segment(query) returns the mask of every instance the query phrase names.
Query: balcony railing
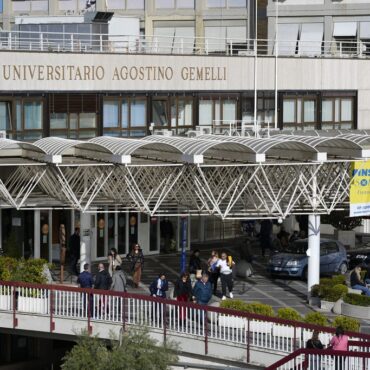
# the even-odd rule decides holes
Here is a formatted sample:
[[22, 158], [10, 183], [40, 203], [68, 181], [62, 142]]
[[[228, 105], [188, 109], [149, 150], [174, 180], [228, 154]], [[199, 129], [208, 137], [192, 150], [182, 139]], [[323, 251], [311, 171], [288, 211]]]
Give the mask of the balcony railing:
[[[204, 344], [204, 354], [208, 353], [208, 341], [214, 341], [221, 342], [229, 346], [245, 346], [247, 360], [250, 359], [250, 354], [253, 349], [273, 352], [287, 355], [305, 346], [306, 341], [311, 338], [313, 329], [320, 331], [320, 338], [323, 344], [327, 346], [334, 333], [334, 328], [324, 327], [232, 310], [177, 301], [170, 299], [161, 299], [138, 294], [125, 293], [52, 285], [39, 285], [22, 283], [0, 282], [0, 311], [5, 311], [11, 314], [13, 327], [18, 328], [18, 316], [26, 314], [44, 316], [50, 324], [48, 331], [55, 332], [55, 319], [70, 319], [79, 320], [90, 332], [94, 324], [103, 324], [118, 325], [124, 328], [128, 326], [145, 325], [152, 329], [163, 333], [163, 337], [172, 334], [195, 338]], [[350, 350], [366, 352], [369, 357], [370, 335], [359, 333], [347, 333], [351, 339]], [[1, 325], [9, 325], [3, 321]], [[283, 367], [275, 367], [279, 369], [286, 369]]]
[[0, 50], [10, 50], [56, 52], [106, 53], [142, 54], [207, 55], [252, 56], [273, 56], [277, 53], [279, 57], [308, 57], [317, 58], [322, 57], [345, 58], [370, 58], [370, 42], [342, 40], [326, 41], [282, 41], [259, 39], [236, 39], [204, 38], [144, 35], [137, 36], [123, 35], [67, 33], [8, 31], [0, 31]]

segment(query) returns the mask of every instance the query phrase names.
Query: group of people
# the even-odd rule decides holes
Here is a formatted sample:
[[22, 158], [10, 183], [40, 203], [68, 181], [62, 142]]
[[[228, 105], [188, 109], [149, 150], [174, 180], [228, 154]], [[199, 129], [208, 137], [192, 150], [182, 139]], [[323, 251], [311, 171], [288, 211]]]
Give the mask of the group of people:
[[[344, 332], [343, 328], [340, 326], [336, 328], [335, 335], [331, 339], [329, 345], [327, 349], [335, 351], [348, 351], [348, 344], [349, 338]], [[322, 350], [326, 348], [322, 343], [319, 338], [319, 333], [316, 329], [313, 333], [311, 338], [307, 341], [306, 346], [307, 349]], [[336, 356], [336, 369], [341, 370], [344, 366], [344, 358], [340, 356]], [[320, 358], [316, 357], [316, 361], [312, 361], [310, 369], [315, 370], [320, 370], [320, 364], [319, 359]]]

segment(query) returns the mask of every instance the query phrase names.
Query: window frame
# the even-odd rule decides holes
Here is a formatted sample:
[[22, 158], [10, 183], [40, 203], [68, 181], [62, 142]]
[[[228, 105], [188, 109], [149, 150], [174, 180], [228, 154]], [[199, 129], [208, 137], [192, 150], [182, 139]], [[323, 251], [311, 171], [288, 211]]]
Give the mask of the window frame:
[[[302, 128], [302, 129], [306, 126], [313, 126], [316, 130], [318, 127], [320, 122], [318, 112], [319, 114], [319, 101], [318, 96], [313, 94], [301, 95], [295, 95], [285, 94], [282, 99], [282, 116], [281, 122], [284, 129], [293, 127], [294, 128]], [[294, 100], [294, 122], [284, 122], [284, 100]], [[304, 106], [306, 101], [314, 101], [315, 107], [314, 117], [314, 121], [305, 121], [304, 112]], [[300, 116], [300, 121], [298, 121], [298, 101], [302, 102], [301, 103]]]
[[[332, 104], [332, 120], [330, 121], [324, 121], [322, 115], [322, 108], [321, 111], [321, 125], [333, 125], [333, 130], [335, 125], [347, 124], [351, 124], [353, 130], [355, 127], [355, 96], [351, 95], [341, 95], [339, 96], [333, 95], [329, 96], [323, 96], [322, 99], [322, 103], [325, 101], [330, 101]], [[351, 114], [352, 120], [348, 121], [349, 120], [342, 120], [342, 101], [345, 100], [351, 100], [352, 105]], [[339, 118], [340, 119], [336, 120], [336, 100], [339, 100], [339, 106], [337, 114]]]

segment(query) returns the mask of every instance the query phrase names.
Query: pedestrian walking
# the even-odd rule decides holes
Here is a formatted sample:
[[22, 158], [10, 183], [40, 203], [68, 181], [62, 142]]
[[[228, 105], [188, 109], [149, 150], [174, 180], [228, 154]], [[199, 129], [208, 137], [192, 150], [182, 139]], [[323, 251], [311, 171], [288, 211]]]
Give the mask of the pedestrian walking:
[[124, 292], [127, 290], [126, 287], [127, 281], [126, 283], [126, 278], [122, 269], [121, 266], [116, 266], [115, 269], [115, 271], [113, 275], [112, 280], [111, 290], [117, 292]]
[[[306, 343], [306, 348], [309, 349], [322, 350], [325, 348], [319, 338], [319, 331], [315, 330], [314, 330], [312, 334], [312, 336]], [[306, 365], [307, 367], [309, 364], [309, 369], [312, 370], [319, 370], [321, 369], [320, 362], [320, 356], [318, 355], [312, 355], [310, 359]]]
[[116, 248], [112, 248], [111, 247], [110, 252], [108, 255], [108, 270], [111, 277], [114, 275], [116, 266], [121, 266], [122, 262], [122, 260], [118, 253], [117, 252]]
[[[176, 300], [180, 302], [189, 302], [192, 296], [192, 290], [191, 281], [188, 273], [183, 273], [177, 280], [175, 283], [174, 288], [174, 295], [173, 295]], [[185, 320], [186, 316], [186, 311], [187, 310], [182, 307], [180, 307], [178, 316], [181, 321]]]
[[201, 305], [207, 305], [209, 302], [212, 296], [212, 286], [210, 282], [209, 283], [209, 278], [208, 274], [204, 273], [203, 272], [201, 279], [198, 281], [196, 283], [193, 290], [193, 301]]
[[233, 296], [233, 283], [232, 268], [235, 264], [231, 256], [228, 256], [224, 251], [221, 255], [221, 259], [218, 260], [217, 264], [217, 268], [219, 268], [222, 288], [222, 300], [226, 300], [226, 289], [230, 290], [229, 291], [229, 296], [232, 300]]
[[211, 253], [211, 257], [208, 260], [207, 264], [208, 266], [209, 280], [213, 287], [213, 294], [216, 295], [217, 291], [217, 284], [219, 277], [220, 273], [218, 267], [217, 268], [217, 263], [219, 259], [219, 256], [217, 251], [213, 250]]
[[[162, 273], [149, 285], [150, 294], [152, 297], [156, 297], [164, 299], [166, 298], [166, 293], [168, 289], [168, 282], [164, 273]], [[160, 326], [162, 322], [162, 315], [163, 305], [159, 302], [152, 302], [152, 324]]]
[[[92, 288], [93, 286], [93, 279], [92, 275], [89, 271], [89, 264], [85, 263], [83, 269], [84, 267], [84, 271], [80, 273], [78, 277], [77, 282], [81, 288]], [[82, 296], [84, 311], [86, 315], [93, 306], [93, 299], [92, 294], [88, 293], [82, 293]], [[87, 302], [90, 302], [90, 309], [88, 306]], [[87, 297], [88, 295], [89, 299], [88, 301]]]
[[[94, 288], [96, 289], [103, 290], [109, 290], [111, 286], [112, 282], [112, 279], [108, 272], [105, 269], [105, 267], [103, 263], [99, 263], [98, 268], [98, 272], [95, 278]], [[100, 316], [101, 316], [108, 311], [107, 308], [107, 299], [106, 295], [102, 295], [98, 295], [97, 311], [96, 313]]]
[[359, 265], [360, 266], [356, 266], [354, 270], [351, 272], [350, 279], [350, 284], [352, 289], [354, 289], [361, 290], [364, 295], [370, 296], [370, 290], [366, 285], [362, 279], [361, 276], [361, 266]]
[[202, 263], [200, 257], [200, 251], [198, 250], [194, 250], [190, 257], [189, 262], [189, 271], [191, 279], [193, 282], [200, 279], [202, 275]]
[[[330, 341], [329, 348], [333, 350], [334, 351], [348, 351], [348, 342], [349, 338], [348, 336], [344, 334], [344, 330], [341, 326], [337, 326], [335, 334]], [[335, 366], [336, 370], [341, 370], [346, 367], [345, 366], [345, 356], [336, 356], [335, 359]]]
[[141, 280], [141, 278], [144, 262], [144, 256], [142, 250], [139, 245], [140, 244], [134, 244], [134, 245], [131, 252], [126, 257], [131, 264], [131, 270], [133, 274], [133, 283], [135, 288], [138, 288]]
[[69, 241], [70, 262], [71, 272], [76, 275], [78, 276], [79, 274], [77, 267], [78, 260], [80, 259], [80, 229], [76, 227], [74, 233], [70, 236]]

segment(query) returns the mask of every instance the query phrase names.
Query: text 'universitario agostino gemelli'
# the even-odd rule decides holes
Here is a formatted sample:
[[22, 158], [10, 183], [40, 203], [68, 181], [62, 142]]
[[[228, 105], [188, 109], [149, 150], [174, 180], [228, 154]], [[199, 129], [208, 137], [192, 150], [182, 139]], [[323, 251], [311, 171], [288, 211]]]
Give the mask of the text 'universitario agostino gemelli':
[[109, 72], [104, 66], [98, 65], [43, 65], [23, 64], [15, 65], [5, 64], [1, 66], [0, 76], [2, 80], [22, 81], [89, 81], [102, 80], [121, 81], [130, 80], [134, 81], [138, 80], [145, 81], [169, 81], [175, 79], [181, 79], [187, 81], [225, 81], [227, 77], [227, 71], [225, 66], [204, 66], [200, 67], [190, 66], [177, 67], [165, 66], [127, 66], [127, 65], [109, 68]]

